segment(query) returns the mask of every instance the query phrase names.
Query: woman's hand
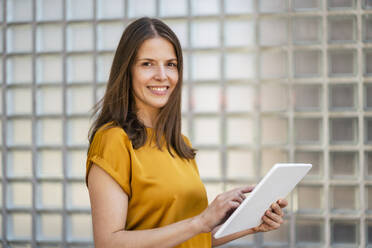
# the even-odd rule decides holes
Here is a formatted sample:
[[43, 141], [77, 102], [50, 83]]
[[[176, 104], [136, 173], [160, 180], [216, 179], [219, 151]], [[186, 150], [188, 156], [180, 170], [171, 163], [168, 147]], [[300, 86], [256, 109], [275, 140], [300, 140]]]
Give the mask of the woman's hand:
[[270, 208], [271, 209], [266, 210], [265, 214], [262, 218], [263, 222], [258, 226], [253, 228], [254, 233], [255, 232], [265, 232], [273, 230], [278, 229], [283, 222], [283, 218], [284, 214], [282, 208], [285, 208], [288, 204], [287, 200], [283, 199], [279, 199], [277, 202], [272, 204]]
[[207, 208], [199, 215], [197, 217], [202, 229], [202, 232], [210, 232], [217, 226], [225, 221], [232, 213], [242, 202], [245, 198], [244, 194], [252, 191], [254, 187], [252, 186], [246, 186], [238, 188], [219, 194]]

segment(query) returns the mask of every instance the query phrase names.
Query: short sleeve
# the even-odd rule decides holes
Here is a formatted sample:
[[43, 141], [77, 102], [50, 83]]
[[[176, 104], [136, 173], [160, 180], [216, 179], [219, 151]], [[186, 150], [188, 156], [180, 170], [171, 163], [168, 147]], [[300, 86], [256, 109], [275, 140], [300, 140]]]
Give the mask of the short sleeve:
[[122, 128], [118, 127], [112, 127], [110, 128], [102, 128], [97, 131], [91, 143], [86, 162], [86, 183], [88, 186], [88, 174], [91, 167], [92, 163], [96, 164], [112, 177], [120, 186], [125, 191], [130, 198], [131, 194], [131, 186], [130, 188], [131, 174], [130, 145], [128, 136]]
[[[195, 158], [191, 159], [190, 160], [190, 161], [198, 175], [200, 176], [199, 170], [196, 162]], [[192, 144], [188, 137], [187, 137], [184, 135], [182, 135], [183, 138], [186, 144], [191, 148], [192, 148]]]

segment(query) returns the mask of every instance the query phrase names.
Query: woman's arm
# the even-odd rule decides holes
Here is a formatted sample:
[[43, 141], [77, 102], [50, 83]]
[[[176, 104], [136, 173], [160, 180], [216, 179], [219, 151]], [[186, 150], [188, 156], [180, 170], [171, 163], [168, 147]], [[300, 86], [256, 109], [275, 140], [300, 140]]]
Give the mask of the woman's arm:
[[218, 196], [208, 207], [208, 208], [199, 215], [164, 227], [146, 230], [130, 231], [125, 230], [125, 226], [128, 206], [128, 196], [112, 178], [103, 170], [93, 163], [88, 176], [88, 186], [92, 211], [93, 231], [95, 246], [97, 248], [111, 248], [160, 247], [173, 247], [182, 243], [200, 233], [212, 231], [221, 221], [226, 215], [226, 213], [239, 206], [243, 199], [242, 197], [244, 190], [229, 191]]

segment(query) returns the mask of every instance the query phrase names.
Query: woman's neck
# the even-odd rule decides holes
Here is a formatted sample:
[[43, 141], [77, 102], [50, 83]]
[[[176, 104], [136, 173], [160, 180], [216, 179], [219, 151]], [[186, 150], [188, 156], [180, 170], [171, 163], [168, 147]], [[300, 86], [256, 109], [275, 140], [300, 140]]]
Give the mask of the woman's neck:
[[147, 109], [139, 109], [137, 112], [137, 118], [147, 127], [153, 128], [155, 126], [157, 115], [158, 117], [159, 112], [160, 111], [156, 109], [151, 110]]

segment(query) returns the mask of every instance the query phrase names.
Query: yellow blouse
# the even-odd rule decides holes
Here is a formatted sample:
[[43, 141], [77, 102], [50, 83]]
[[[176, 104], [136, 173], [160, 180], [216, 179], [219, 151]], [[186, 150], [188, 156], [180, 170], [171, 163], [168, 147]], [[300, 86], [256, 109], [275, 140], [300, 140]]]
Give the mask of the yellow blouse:
[[[139, 149], [134, 149], [125, 131], [119, 127], [112, 127], [105, 130], [102, 126], [96, 133], [89, 150], [86, 165], [86, 180], [92, 163], [96, 164], [108, 173], [121, 187], [129, 197], [126, 225], [126, 230], [138, 230], [156, 228], [177, 222], [200, 214], [208, 205], [207, 197], [205, 188], [200, 178], [195, 160], [190, 160], [182, 159], [178, 156], [172, 157], [164, 145], [161, 152], [148, 138], [147, 143]], [[211, 233], [204, 233], [195, 236], [177, 247], [187, 248], [192, 247], [204, 248], [211, 247]], [[148, 137], [154, 132], [151, 128], [147, 128]], [[186, 143], [191, 144], [185, 136], [184, 136]], [[172, 154], [177, 154], [173, 150]]]

